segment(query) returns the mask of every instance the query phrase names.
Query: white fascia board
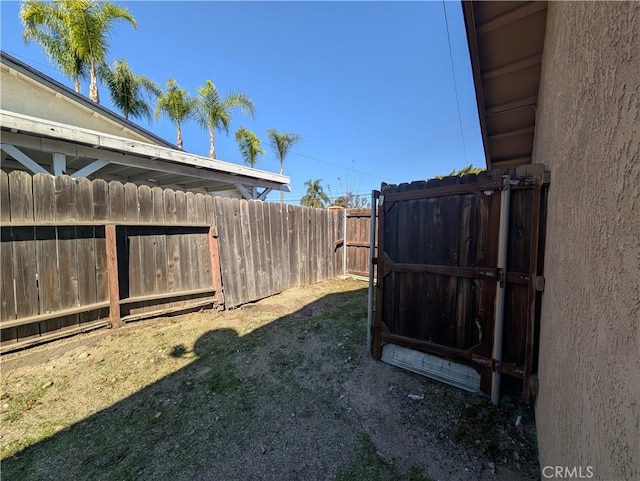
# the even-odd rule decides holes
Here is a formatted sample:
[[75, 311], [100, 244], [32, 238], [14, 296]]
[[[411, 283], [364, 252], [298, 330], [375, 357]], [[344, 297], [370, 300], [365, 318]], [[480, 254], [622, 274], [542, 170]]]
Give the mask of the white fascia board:
[[7, 128], [39, 135], [43, 135], [69, 141], [82, 143], [97, 148], [101, 148], [148, 158], [156, 159], [189, 166], [208, 171], [215, 171], [237, 176], [249, 177], [261, 181], [268, 181], [279, 184], [290, 184], [290, 178], [282, 175], [242, 166], [228, 162], [210, 159], [205, 157], [192, 154], [147, 143], [98, 132], [3, 110], [0, 110], [0, 125]]

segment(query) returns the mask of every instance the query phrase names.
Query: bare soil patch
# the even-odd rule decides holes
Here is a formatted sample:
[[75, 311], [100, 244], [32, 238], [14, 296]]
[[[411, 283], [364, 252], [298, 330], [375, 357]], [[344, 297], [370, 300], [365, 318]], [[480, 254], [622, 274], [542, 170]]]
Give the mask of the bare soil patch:
[[[2, 357], [1, 417], [2, 478], [9, 480], [165, 480], [511, 480], [539, 478], [532, 410], [506, 400], [498, 410], [482, 398], [372, 360], [366, 352], [366, 284], [355, 280], [336, 280], [301, 289], [295, 289], [241, 308], [223, 312], [207, 311], [146, 321], [121, 329], [89, 335]], [[516, 416], [522, 416], [521, 425], [515, 427]], [[409, 394], [420, 395], [423, 399], [410, 399]]]

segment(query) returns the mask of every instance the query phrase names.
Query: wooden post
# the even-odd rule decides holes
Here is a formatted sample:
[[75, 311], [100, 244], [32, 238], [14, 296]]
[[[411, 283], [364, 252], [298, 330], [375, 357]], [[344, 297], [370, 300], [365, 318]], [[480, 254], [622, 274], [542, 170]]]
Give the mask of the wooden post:
[[211, 225], [209, 229], [209, 244], [212, 280], [213, 286], [216, 291], [215, 296], [219, 307], [224, 307], [224, 298], [221, 274], [219, 250], [218, 231], [216, 225]]
[[110, 320], [113, 327], [119, 327], [123, 324], [121, 319], [120, 310], [120, 302], [118, 276], [118, 263], [116, 237], [116, 225], [110, 224], [105, 226], [106, 247], [107, 257], [107, 267], [108, 281], [110, 309]]

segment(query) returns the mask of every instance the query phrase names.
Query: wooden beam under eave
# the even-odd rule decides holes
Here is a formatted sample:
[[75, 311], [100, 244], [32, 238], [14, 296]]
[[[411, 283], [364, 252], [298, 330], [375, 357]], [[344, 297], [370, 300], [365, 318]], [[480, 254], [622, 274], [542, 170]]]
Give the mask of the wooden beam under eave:
[[547, 8], [546, 2], [538, 1], [527, 3], [495, 18], [483, 24], [475, 27], [478, 34], [485, 34], [531, 15], [532, 15]]
[[519, 60], [485, 72], [481, 74], [482, 79], [486, 80], [510, 74], [536, 65], [540, 65], [542, 60], [542, 54], [537, 54], [524, 59]]

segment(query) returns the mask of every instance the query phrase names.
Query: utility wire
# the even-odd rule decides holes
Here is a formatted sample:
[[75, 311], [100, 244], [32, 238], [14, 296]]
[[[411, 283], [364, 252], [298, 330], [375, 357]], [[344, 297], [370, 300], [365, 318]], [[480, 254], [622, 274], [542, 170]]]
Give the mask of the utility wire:
[[338, 164], [336, 164], [303, 154], [298, 152], [293, 151], [291, 152], [295, 154], [312, 160], [343, 169], [352, 172], [357, 173], [384, 180], [386, 179], [377, 175], [366, 172], [355, 170], [350, 167], [346, 167]]
[[454, 85], [455, 94], [457, 110], [459, 121], [461, 135], [462, 141], [465, 164], [466, 165], [467, 160], [466, 147], [462, 122], [461, 117], [460, 108], [457, 85], [452, 53], [451, 42], [448, 21], [445, 3], [445, 0], [442, 0], [447, 36], [449, 53]]

